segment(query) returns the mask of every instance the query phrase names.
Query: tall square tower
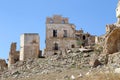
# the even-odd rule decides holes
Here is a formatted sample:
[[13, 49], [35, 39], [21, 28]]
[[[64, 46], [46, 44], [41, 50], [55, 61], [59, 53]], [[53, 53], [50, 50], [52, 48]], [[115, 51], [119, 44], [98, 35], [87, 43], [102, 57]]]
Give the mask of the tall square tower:
[[22, 34], [20, 38], [20, 60], [25, 60], [29, 58], [38, 58], [39, 56], [39, 51], [40, 53], [39, 48], [40, 48], [39, 45], [39, 35], [36, 33], [24, 33], [26, 34]]

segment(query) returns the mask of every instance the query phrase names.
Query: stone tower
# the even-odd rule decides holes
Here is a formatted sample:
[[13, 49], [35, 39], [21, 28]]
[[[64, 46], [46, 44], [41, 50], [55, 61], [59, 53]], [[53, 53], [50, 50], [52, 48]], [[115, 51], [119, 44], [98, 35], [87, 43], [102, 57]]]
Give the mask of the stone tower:
[[116, 12], [116, 16], [118, 20], [117, 21], [118, 24], [120, 24], [120, 0], [119, 0], [117, 5]]
[[40, 48], [39, 45], [39, 35], [36, 33], [24, 33], [26, 34], [22, 34], [20, 38], [20, 60], [25, 60], [31, 58], [38, 58], [40, 53], [39, 48]]

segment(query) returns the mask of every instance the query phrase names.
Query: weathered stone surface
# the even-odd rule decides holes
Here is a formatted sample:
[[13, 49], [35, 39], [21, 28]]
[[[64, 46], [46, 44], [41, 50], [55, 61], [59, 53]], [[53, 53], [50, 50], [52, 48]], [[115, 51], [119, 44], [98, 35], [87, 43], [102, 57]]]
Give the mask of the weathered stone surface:
[[100, 54], [98, 57], [98, 59], [102, 65], [104, 65], [108, 64], [108, 58], [109, 58], [108, 54]]
[[118, 53], [110, 54], [109, 53], [108, 60], [108, 65], [114, 68], [117, 67], [117, 69], [120, 65], [120, 52], [116, 52]]
[[120, 68], [116, 68], [114, 72], [115, 73], [120, 73]]
[[19, 51], [16, 51], [17, 45], [16, 47], [16, 43], [11, 43], [10, 51], [9, 54], [8, 63], [8, 67], [12, 66], [10, 65], [16, 63], [18, 60], [19, 62]]
[[96, 66], [101, 65], [100, 61], [98, 59], [98, 55], [97, 54], [93, 54], [91, 58], [89, 63], [91, 67], [98, 67]]
[[88, 68], [90, 67], [89, 62], [91, 58], [92, 53], [93, 55], [93, 52], [88, 53], [86, 53], [91, 56], [86, 56], [86, 58], [84, 54], [85, 53], [80, 52], [74, 53], [73, 52], [73, 51], [70, 52], [68, 52], [70, 53], [65, 55], [67, 56], [57, 55], [49, 56], [48, 58], [44, 58], [28, 59], [25, 61], [20, 61], [16, 63], [11, 65], [11, 69], [10, 69], [3, 74], [2, 77], [3, 78], [14, 78], [14, 77], [16, 78], [29, 77], [36, 74], [36, 75], [39, 74], [39, 75], [42, 74], [48, 74], [52, 72], [59, 72], [59, 73], [67, 69], [75, 68], [77, 69], [78, 67], [78, 69], [83, 67], [84, 68]]
[[118, 20], [117, 19], [117, 23], [109, 25], [106, 26], [106, 34], [107, 32], [105, 39], [104, 52], [110, 54], [117, 52], [119, 52], [120, 50], [120, 2], [119, 0], [116, 10], [116, 16]]
[[0, 59], [0, 74], [1, 76], [1, 72], [2, 72], [7, 69], [7, 64], [5, 60], [4, 59]]
[[36, 33], [24, 33], [26, 34], [22, 34], [20, 38], [20, 47], [21, 45], [20, 49], [21, 47], [20, 52], [20, 60], [25, 60], [29, 58], [38, 58], [40, 54], [39, 47], [40, 49], [39, 42], [40, 42], [39, 39], [39, 35]]
[[90, 61], [90, 65], [93, 67], [98, 67], [96, 66], [101, 65], [100, 61], [98, 59], [94, 59], [96, 60]]
[[91, 35], [88, 33], [84, 33], [84, 31], [82, 29], [78, 30], [75, 29], [75, 25], [74, 25], [70, 23], [69, 24], [68, 18], [65, 18], [58, 15], [54, 15], [53, 17], [50, 17], [46, 19], [46, 42], [45, 55], [46, 57], [56, 54], [62, 54], [60, 53], [64, 54], [67, 53], [68, 48], [69, 49], [77, 48], [83, 46], [93, 45], [95, 42], [95, 36]]
[[119, 52], [120, 50], [120, 27], [118, 27], [114, 28], [110, 33], [109, 32], [105, 39], [104, 52], [110, 54], [117, 52]]
[[16, 43], [11, 43], [10, 51], [9, 54], [8, 65], [9, 69], [11, 65], [16, 63], [16, 62], [20, 60], [24, 61], [22, 60], [27, 60], [29, 58], [36, 58], [41, 57], [40, 53], [42, 52], [38, 49], [40, 48], [39, 45], [39, 35], [36, 33], [26, 33], [22, 35], [21, 34], [20, 43], [20, 51], [16, 51], [17, 45], [16, 47]]

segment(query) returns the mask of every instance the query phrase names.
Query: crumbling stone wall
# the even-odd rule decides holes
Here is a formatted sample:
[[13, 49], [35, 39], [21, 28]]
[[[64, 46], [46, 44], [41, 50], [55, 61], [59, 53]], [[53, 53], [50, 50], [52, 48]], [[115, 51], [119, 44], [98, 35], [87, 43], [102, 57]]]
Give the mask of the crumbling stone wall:
[[106, 25], [106, 34], [110, 33], [116, 26], [115, 24], [110, 24], [112, 25]]
[[95, 36], [91, 35], [88, 37], [88, 46], [96, 45], [95, 44]]
[[59, 24], [68, 24], [69, 22], [68, 23], [68, 18], [64, 18], [59, 15], [54, 15], [53, 18], [49, 17], [47, 17], [46, 22], [46, 24], [52, 24], [50, 23]]
[[[59, 54], [63, 53], [62, 54], [62, 55], [66, 55], [65, 54], [68, 49], [75, 48], [77, 45], [76, 39], [72, 38], [68, 38], [64, 39], [60, 38], [62, 39], [58, 38], [60, 39], [53, 39], [55, 40], [51, 39], [51, 41], [49, 38], [49, 42], [48, 40], [46, 44], [48, 44], [46, 49], [45, 50], [45, 56], [49, 56]], [[55, 43], [59, 44], [58, 45], [58, 50], [55, 49]]]
[[4, 59], [0, 59], [0, 75], [1, 73], [2, 72], [7, 69], [7, 64], [5, 60]]
[[21, 34], [20, 43], [20, 59], [21, 61], [26, 60], [30, 58], [38, 58], [40, 54], [40, 52], [39, 47], [40, 49], [39, 44], [39, 35], [36, 33], [26, 33], [22, 35]]
[[88, 33], [83, 33], [85, 32], [81, 29], [82, 30], [76, 30], [75, 33], [75, 38], [78, 40], [80, 40], [84, 43], [83, 46], [90, 46], [95, 44], [95, 36], [91, 35], [87, 32]]
[[17, 48], [16, 43], [11, 43], [10, 51], [9, 54], [8, 63], [8, 67], [10, 67], [10, 66], [18, 61], [19, 61], [19, 51], [16, 51], [16, 46]]

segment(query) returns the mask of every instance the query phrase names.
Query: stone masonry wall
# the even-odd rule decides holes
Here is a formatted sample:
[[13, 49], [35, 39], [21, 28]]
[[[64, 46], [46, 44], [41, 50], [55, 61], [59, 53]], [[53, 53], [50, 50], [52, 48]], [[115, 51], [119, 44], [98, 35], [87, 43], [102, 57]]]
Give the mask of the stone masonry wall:
[[64, 32], [64, 30], [67, 30], [67, 37], [71, 37], [71, 38], [75, 37], [75, 29], [74, 31], [75, 27], [75, 26], [68, 24], [46, 24], [46, 39], [48, 39], [52, 37], [53, 37], [53, 30], [57, 30], [57, 37], [62, 38], [63, 38]]
[[9, 54], [8, 63], [8, 67], [10, 67], [10, 66], [18, 61], [19, 61], [19, 51], [16, 51], [16, 46], [17, 48], [16, 43], [11, 43], [10, 51]]
[[40, 48], [39, 45], [39, 35], [35, 33], [26, 33], [22, 35], [21, 34], [20, 43], [20, 48], [21, 46], [20, 51], [20, 60], [25, 60], [29, 58], [38, 58], [40, 53], [39, 48]]
[[[62, 16], [55, 16], [57, 15], [53, 16], [52, 18], [47, 18], [46, 23], [46, 44], [45, 55], [49, 56], [50, 55], [56, 54], [65, 53], [66, 48], [67, 49], [70, 49], [72, 45], [73, 47], [78, 45], [76, 45], [75, 32], [75, 26], [73, 24], [69, 24], [68, 19], [66, 18], [60, 17]], [[53, 32], [56, 31], [55, 33]]]
[[[46, 44], [50, 44], [46, 46], [48, 47], [45, 49], [45, 55], [48, 56], [56, 54], [55, 53], [59, 54], [62, 53], [63, 55], [67, 53], [65, 52], [69, 49], [73, 48], [73, 46], [76, 47], [78, 46], [76, 40], [77, 39], [71, 38], [63, 38], [65, 39], [61, 38], [62, 39], [59, 38], [57, 39], [51, 39], [47, 40]], [[55, 46], [54, 45], [56, 42], [58, 45], [58, 50], [54, 50]]]

